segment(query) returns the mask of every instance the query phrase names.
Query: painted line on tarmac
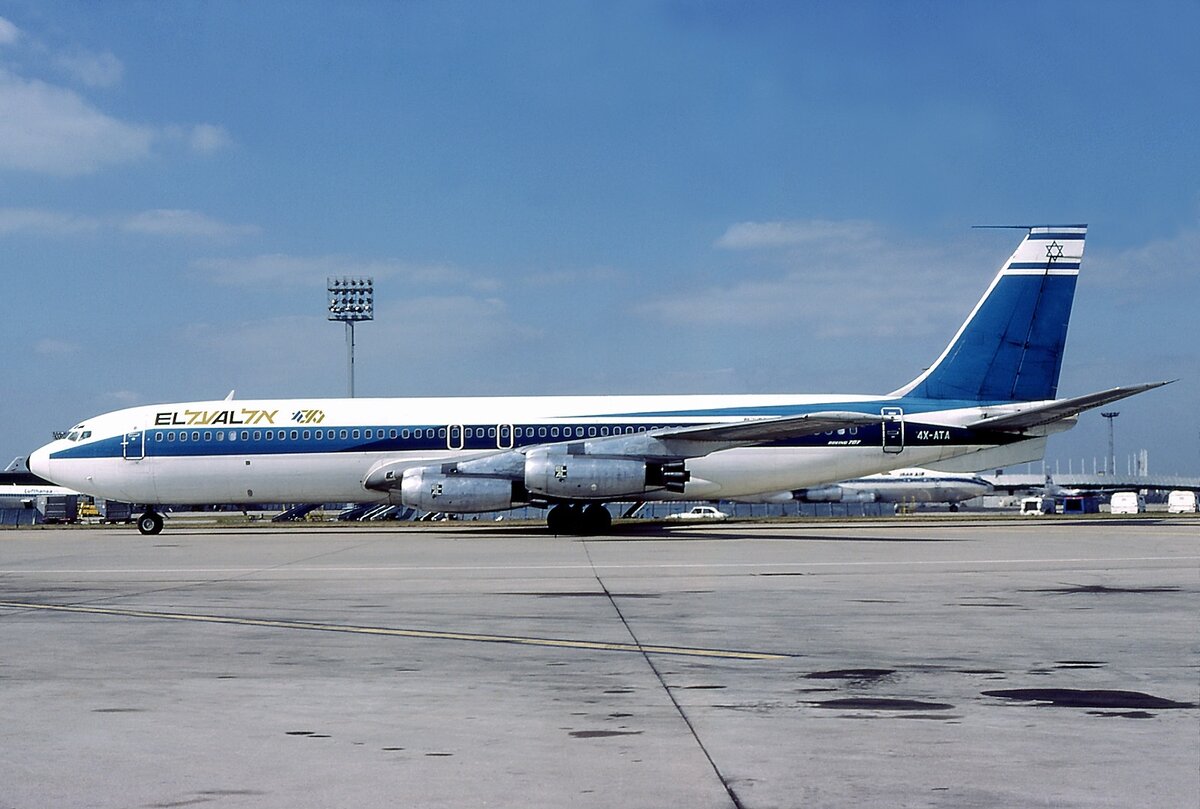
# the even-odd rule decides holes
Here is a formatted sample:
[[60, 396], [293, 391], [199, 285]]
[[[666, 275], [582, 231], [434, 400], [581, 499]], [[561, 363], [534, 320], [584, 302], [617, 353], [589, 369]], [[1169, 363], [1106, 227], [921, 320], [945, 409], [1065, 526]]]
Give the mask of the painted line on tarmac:
[[7, 608], [124, 617], [184, 621], [282, 629], [310, 630], [370, 635], [490, 643], [495, 643], [601, 651], [626, 652], [740, 660], [787, 660], [791, 655], [756, 652], [666, 646], [640, 646], [635, 644], [613, 643], [574, 640], [389, 628], [244, 618], [188, 613], [172, 613], [115, 608], [0, 601], [0, 608]]
[[[549, 565], [443, 565], [295, 566], [284, 563], [271, 567], [120, 568], [0, 568], [0, 575], [41, 574], [172, 574], [327, 573], [404, 572], [448, 572], [591, 571], [592, 566], [575, 564]], [[885, 561], [855, 560], [816, 562], [708, 563], [657, 563], [597, 564], [595, 570], [687, 570], [781, 568], [872, 567], [908, 567], [974, 565], [1161, 562], [1181, 562], [1200, 561], [1200, 556], [1154, 556], [1150, 557], [1109, 557], [973, 559]]]

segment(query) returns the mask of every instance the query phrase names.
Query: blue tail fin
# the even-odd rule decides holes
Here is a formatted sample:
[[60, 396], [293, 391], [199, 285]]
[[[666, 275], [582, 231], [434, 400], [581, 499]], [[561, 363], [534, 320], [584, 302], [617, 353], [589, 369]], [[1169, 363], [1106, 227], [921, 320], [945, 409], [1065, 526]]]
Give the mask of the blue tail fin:
[[1056, 398], [1065, 340], [1086, 234], [1086, 225], [1033, 227], [1003, 267], [943, 353], [928, 370], [894, 394], [924, 398], [981, 401], [1034, 401]]

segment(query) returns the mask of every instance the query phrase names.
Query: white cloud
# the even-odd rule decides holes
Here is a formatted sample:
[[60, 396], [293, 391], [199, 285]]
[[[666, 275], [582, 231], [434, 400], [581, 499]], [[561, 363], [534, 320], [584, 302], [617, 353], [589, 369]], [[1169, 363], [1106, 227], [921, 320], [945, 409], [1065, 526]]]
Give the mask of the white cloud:
[[15, 208], [0, 208], [0, 236], [11, 235], [51, 236], [60, 237], [95, 232], [101, 228], [101, 221], [93, 217], [75, 215], [41, 209]]
[[241, 237], [257, 235], [261, 229], [253, 225], [237, 225], [225, 223], [196, 211], [172, 209], [158, 209], [142, 212], [125, 218], [120, 224], [120, 228], [126, 232], [167, 237], [183, 237], [222, 241], [234, 240]]
[[99, 111], [75, 92], [40, 81], [20, 78], [0, 68], [0, 169], [12, 169], [70, 176], [92, 173], [107, 166], [142, 160], [150, 154], [155, 135], [153, 128], [125, 123]]
[[1151, 241], [1135, 247], [1117, 251], [1098, 250], [1085, 254], [1085, 263], [1089, 272], [1105, 282], [1154, 296], [1166, 294], [1177, 296], [1190, 287], [1194, 292], [1200, 284], [1200, 223], [1193, 223], [1171, 236]]
[[232, 145], [232, 138], [224, 127], [210, 124], [201, 124], [192, 127], [188, 141], [190, 147], [193, 152], [200, 154], [209, 154], [228, 147]]
[[224, 242], [258, 234], [261, 230], [258, 226], [228, 224], [196, 211], [172, 209], [157, 209], [126, 215], [102, 217], [79, 215], [43, 209], [19, 208], [0, 208], [0, 236], [40, 236], [65, 237], [111, 230], [158, 237], [187, 238]]
[[53, 48], [27, 36], [6, 19], [0, 17], [0, 47], [16, 46], [17, 61], [0, 67], [0, 170], [15, 170], [69, 177], [90, 174], [107, 168], [142, 161], [161, 149], [171, 147], [200, 155], [212, 154], [233, 145], [232, 137], [224, 127], [211, 123], [180, 125], [147, 124], [124, 120], [103, 112], [87, 95], [58, 83], [29, 76], [24, 68], [16, 73], [13, 64], [39, 65], [59, 74], [87, 90], [117, 86], [123, 78], [124, 65], [114, 53], [77, 48]]
[[12, 22], [0, 16], [0, 45], [7, 45], [14, 44], [20, 37], [21, 31]]
[[787, 221], [743, 222], [732, 224], [715, 243], [717, 247], [736, 250], [769, 249], [812, 244], [823, 244], [833, 241], [861, 242], [865, 237], [874, 235], [875, 227], [870, 222], [811, 220], [807, 221]]
[[116, 56], [109, 52], [98, 53], [80, 49], [60, 54], [53, 58], [55, 65], [76, 80], [88, 87], [101, 88], [113, 87], [120, 83], [125, 68]]
[[35, 353], [46, 356], [55, 356], [60, 357], [78, 354], [81, 350], [80, 344], [65, 340], [53, 338], [45, 338], [40, 340], [35, 344], [34, 349]]
[[485, 292], [496, 288], [495, 280], [440, 264], [415, 264], [393, 259], [367, 259], [338, 255], [304, 257], [281, 254], [265, 254], [251, 257], [202, 259], [192, 262], [192, 269], [216, 283], [247, 286], [275, 284], [298, 286], [324, 285], [329, 277], [349, 276], [399, 280], [406, 285], [451, 286]]
[[691, 289], [636, 305], [635, 313], [683, 327], [727, 326], [756, 331], [772, 330], [784, 325], [794, 326], [809, 339], [828, 340], [867, 336], [916, 336], [930, 333], [965, 315], [1005, 257], [971, 244], [926, 246], [890, 239], [871, 222], [815, 222], [740, 223], [726, 232], [727, 246], [745, 250], [752, 247], [791, 248], [780, 253], [774, 274], [747, 278], [714, 287]]

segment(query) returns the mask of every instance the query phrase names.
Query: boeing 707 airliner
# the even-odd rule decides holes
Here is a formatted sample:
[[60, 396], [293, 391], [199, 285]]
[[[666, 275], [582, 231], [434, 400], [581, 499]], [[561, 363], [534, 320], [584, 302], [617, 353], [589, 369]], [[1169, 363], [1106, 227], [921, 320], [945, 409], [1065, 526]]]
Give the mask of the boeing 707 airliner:
[[1032, 226], [935, 363], [900, 390], [878, 395], [693, 395], [363, 399], [222, 400], [140, 406], [89, 418], [29, 456], [30, 470], [51, 481], [93, 495], [145, 505], [138, 529], [152, 535], [164, 527], [159, 504], [290, 502], [389, 502], [431, 512], [478, 513], [531, 505], [548, 509], [547, 523], [554, 532], [603, 532], [611, 523], [605, 501], [729, 499], [808, 488], [903, 467], [924, 466], [970, 471], [1042, 458], [1047, 436], [1072, 427], [1079, 413], [1167, 383], [1114, 388], [1073, 398], [1056, 398], [1067, 328], [1084, 247], [1086, 226]]

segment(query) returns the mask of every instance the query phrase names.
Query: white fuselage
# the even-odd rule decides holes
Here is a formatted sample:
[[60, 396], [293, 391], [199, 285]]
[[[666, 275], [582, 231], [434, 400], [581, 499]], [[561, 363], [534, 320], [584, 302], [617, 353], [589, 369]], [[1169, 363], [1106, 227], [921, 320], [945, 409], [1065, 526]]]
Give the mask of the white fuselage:
[[[96, 496], [145, 504], [388, 501], [390, 494], [363, 487], [368, 471], [381, 462], [417, 467], [492, 455], [499, 451], [696, 424], [733, 423], [831, 407], [878, 414], [881, 405], [904, 408], [904, 399], [866, 396], [636, 396], [211, 401], [135, 407], [92, 418], [30, 456], [30, 468], [42, 477]], [[935, 428], [963, 425], [979, 417], [980, 407], [934, 410], [926, 406], [909, 415], [908, 440], [884, 450], [878, 430], [852, 428], [796, 441], [724, 449], [686, 460], [691, 476], [684, 492], [653, 492], [644, 499], [718, 499], [807, 487], [994, 449]], [[1039, 457], [1043, 439], [1008, 444], [1009, 458]]]

